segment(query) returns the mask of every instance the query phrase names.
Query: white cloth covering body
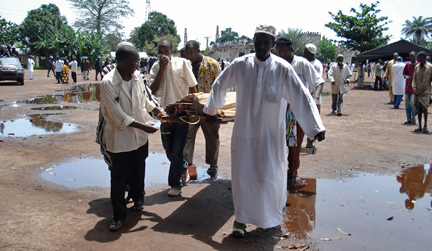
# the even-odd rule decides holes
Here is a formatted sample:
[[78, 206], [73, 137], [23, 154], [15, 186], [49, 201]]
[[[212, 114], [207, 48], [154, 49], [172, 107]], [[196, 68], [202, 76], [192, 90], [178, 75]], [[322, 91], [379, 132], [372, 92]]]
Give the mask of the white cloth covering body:
[[393, 95], [404, 95], [405, 93], [405, 79], [403, 75], [403, 71], [405, 66], [405, 63], [397, 61], [396, 63], [392, 65], [393, 79], [393, 88], [392, 86]]
[[[319, 76], [322, 78], [324, 69], [323, 70], [323, 65], [321, 61], [317, 59], [314, 60], [309, 62], [313, 65], [313, 66], [316, 71], [317, 71]], [[320, 95], [319, 99], [318, 104], [321, 104], [322, 100]], [[315, 93], [315, 89], [314, 92], [312, 93]]]
[[309, 92], [303, 85], [290, 64], [282, 58], [272, 55], [264, 62], [258, 60], [253, 53], [233, 60], [231, 65], [223, 71], [215, 81], [204, 109], [205, 113], [212, 115], [216, 114], [216, 108], [222, 107], [225, 101], [226, 89], [236, 86], [236, 116], [231, 143], [231, 161], [233, 197], [236, 221], [251, 224], [264, 228], [274, 227], [282, 223], [282, 211], [286, 202], [286, 174], [287, 162], [286, 155], [285, 124], [287, 101], [291, 104], [294, 111], [306, 134], [311, 138], [324, 129], [315, 104]]
[[28, 62], [27, 67], [28, 65], [28, 70], [29, 72], [33, 72], [34, 70], [34, 64], [35, 64], [33, 59], [32, 58], [28, 58]]
[[308, 60], [302, 57], [294, 55], [293, 61], [291, 63], [296, 73], [310, 93], [313, 93], [317, 85], [318, 85], [325, 82], [322, 77], [322, 73], [320, 76], [319, 74]]
[[55, 64], [55, 72], [62, 72], [62, 69], [64, 64], [63, 60], [60, 60], [60, 59], [56, 61]]
[[29, 78], [31, 81], [32, 77], [32, 74], [34, 70], [34, 64], [35, 64], [33, 59], [32, 58], [28, 58], [28, 65], [27, 63], [29, 74]]
[[78, 64], [76, 60], [74, 60], [70, 62], [69, 65], [71, 67], [71, 71], [73, 72], [77, 72]]

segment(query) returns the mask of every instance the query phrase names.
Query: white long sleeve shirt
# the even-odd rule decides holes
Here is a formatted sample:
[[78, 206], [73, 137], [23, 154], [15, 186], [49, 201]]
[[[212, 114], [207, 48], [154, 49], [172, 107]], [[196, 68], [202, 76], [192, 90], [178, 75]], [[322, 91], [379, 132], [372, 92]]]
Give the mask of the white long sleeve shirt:
[[236, 116], [232, 134], [231, 149], [232, 187], [235, 217], [238, 222], [254, 224], [259, 227], [266, 228], [277, 226], [282, 223], [282, 212], [286, 202], [286, 170], [287, 166], [285, 132], [285, 115], [288, 101], [293, 110], [298, 116], [297, 118], [306, 134], [311, 138], [325, 129], [320, 118], [317, 108], [309, 92], [302, 83], [291, 65], [282, 58], [272, 55], [265, 61], [260, 61], [253, 53], [248, 55], [235, 59], [232, 64], [223, 71], [215, 81], [204, 108], [206, 114], [215, 115], [217, 108], [221, 108], [225, 102], [226, 90], [232, 87], [236, 87]]
[[107, 122], [104, 135], [104, 139], [108, 151], [115, 153], [133, 151], [146, 144], [148, 137], [147, 133], [142, 130], [128, 126], [134, 121], [145, 122], [146, 113], [152, 111], [156, 106], [150, 101], [145, 93], [144, 83], [138, 71], [135, 71], [130, 82], [130, 90], [126, 85], [117, 69], [115, 69], [107, 74], [103, 79], [101, 83], [101, 110], [104, 117]]
[[331, 82], [335, 82], [335, 84], [330, 86], [332, 87], [331, 88], [332, 94], [336, 94], [340, 93], [345, 94], [348, 92], [348, 84], [345, 82], [350, 80], [352, 74], [349, 68], [346, 64], [343, 64], [342, 70], [337, 63], [332, 65], [328, 73]]

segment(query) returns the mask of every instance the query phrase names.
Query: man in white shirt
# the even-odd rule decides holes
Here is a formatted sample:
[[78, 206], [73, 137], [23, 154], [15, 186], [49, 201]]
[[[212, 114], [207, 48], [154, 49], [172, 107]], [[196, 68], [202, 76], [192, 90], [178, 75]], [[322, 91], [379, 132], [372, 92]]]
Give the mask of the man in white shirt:
[[[341, 110], [343, 102], [343, 97], [348, 91], [349, 86], [348, 85], [352, 74], [348, 66], [343, 62], [345, 57], [341, 54], [339, 54], [336, 59], [337, 63], [332, 65], [328, 73], [330, 80], [331, 84], [332, 98], [332, 114], [336, 114], [339, 116], [343, 116]], [[337, 109], [337, 113], [336, 112]]]
[[402, 62], [402, 57], [398, 56], [395, 63], [392, 65], [393, 81], [392, 91], [394, 96], [394, 108], [399, 110], [399, 106], [405, 93], [405, 79], [403, 73], [405, 67], [405, 63]]
[[32, 80], [32, 76], [34, 69], [33, 71], [34, 64], [35, 64], [33, 59], [32, 56], [29, 56], [27, 64], [28, 69], [29, 73], [29, 79]]
[[[323, 85], [324, 81], [309, 61], [302, 57], [294, 55], [294, 51], [291, 40], [288, 38], [280, 38], [276, 40], [276, 50], [277, 54], [291, 64], [302, 83], [309, 91], [312, 94], [319, 85]], [[304, 186], [304, 183], [297, 183], [296, 179], [300, 165], [300, 155], [302, 142], [305, 134], [302, 129], [289, 105], [288, 104], [287, 115], [287, 144], [289, 153], [288, 154], [288, 167], [287, 178], [288, 176], [287, 187], [289, 190], [294, 189], [298, 189]], [[318, 102], [319, 96], [318, 92], [315, 101]]]
[[72, 60], [69, 64], [69, 66], [71, 69], [71, 73], [73, 81], [73, 84], [76, 84], [77, 82], [77, 70], [78, 64], [74, 56], [72, 56]]
[[286, 166], [287, 168], [285, 133], [285, 115], [288, 101], [291, 105], [305, 132], [309, 137], [321, 140], [325, 139], [325, 129], [319, 116], [317, 108], [308, 90], [306, 89], [290, 64], [282, 58], [272, 55], [271, 51], [275, 43], [276, 29], [272, 26], [261, 25], [257, 27], [254, 37], [255, 52], [235, 59], [229, 67], [222, 71], [214, 83], [203, 112], [211, 116], [216, 116], [216, 108], [220, 108], [224, 105], [227, 88], [236, 87], [236, 117], [233, 129], [231, 145], [231, 155], [232, 185], [235, 219], [233, 230], [233, 236], [244, 236], [246, 229], [246, 224], [253, 224], [261, 228], [270, 228], [280, 226], [282, 219], [282, 213], [286, 203]]
[[107, 150], [112, 162], [111, 167], [111, 201], [113, 209], [113, 220], [110, 226], [110, 231], [116, 231], [121, 228], [126, 218], [127, 212], [126, 202], [124, 197], [127, 182], [130, 186], [129, 196], [134, 200], [133, 210], [140, 211], [143, 209], [145, 168], [145, 160], [148, 155], [148, 137], [147, 133], [153, 133], [158, 130], [145, 122], [146, 111], [158, 114], [162, 112], [150, 102], [144, 92], [144, 83], [139, 73], [136, 68], [139, 57], [138, 51], [132, 45], [120, 43], [116, 51], [117, 67], [106, 75], [101, 83], [101, 109], [103, 116], [106, 121], [102, 140], [106, 145]]
[[[170, 104], [174, 103], [191, 93], [195, 93], [197, 82], [192, 71], [192, 67], [190, 61], [186, 59], [172, 56], [173, 50], [172, 41], [168, 39], [161, 39], [158, 44], [158, 61], [154, 63], [150, 71], [150, 76], [149, 81], [152, 92], [157, 96], [161, 97], [161, 105], [164, 109]], [[187, 170], [188, 164], [184, 159], [183, 152], [186, 142], [188, 131], [188, 124], [161, 124], [161, 132], [162, 142], [168, 158], [170, 161], [170, 168], [169, 172], [168, 183], [171, 188], [168, 193], [168, 196], [176, 196], [180, 195], [182, 186], [180, 182], [180, 177], [187, 175]], [[185, 183], [188, 179], [184, 178], [181, 180]]]
[[58, 56], [55, 63], [55, 67], [56, 79], [58, 82], [59, 84], [62, 80], [62, 72], [63, 64], [64, 66], [63, 60], [61, 60]]

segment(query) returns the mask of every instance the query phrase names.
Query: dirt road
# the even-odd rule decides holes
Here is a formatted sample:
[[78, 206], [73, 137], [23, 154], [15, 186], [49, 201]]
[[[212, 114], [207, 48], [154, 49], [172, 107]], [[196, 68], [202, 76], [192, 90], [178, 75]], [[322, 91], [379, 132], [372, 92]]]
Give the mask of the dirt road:
[[[73, 104], [79, 109], [61, 111], [62, 115], [50, 116], [52, 121], [77, 124], [81, 127], [77, 133], [20, 137], [0, 136], [0, 187], [1, 199], [0, 222], [0, 250], [171, 250], [175, 249], [208, 250], [212, 249], [223, 250], [269, 250], [281, 245], [297, 245], [301, 240], [291, 239], [279, 240], [253, 229], [252, 236], [257, 237], [241, 241], [228, 236], [233, 222], [233, 211], [230, 178], [230, 142], [232, 123], [221, 126], [221, 151], [219, 155], [220, 180], [189, 185], [183, 189], [182, 198], [167, 198], [168, 185], [146, 187], [145, 208], [142, 214], [130, 212], [124, 228], [119, 233], [108, 232], [112, 212], [109, 197], [109, 188], [98, 188], [72, 189], [40, 179], [40, 174], [54, 163], [80, 158], [101, 157], [98, 146], [93, 140], [98, 116], [98, 102]], [[299, 176], [326, 179], [337, 179], [356, 176], [360, 173], [393, 174], [399, 171], [401, 163], [418, 164], [432, 163], [431, 134], [417, 134], [412, 131], [417, 127], [402, 125], [406, 119], [404, 109], [395, 110], [388, 104], [388, 91], [352, 90], [345, 97], [341, 117], [330, 115], [331, 96], [323, 96], [322, 117], [327, 130], [326, 140], [317, 144], [318, 151], [315, 155], [303, 154]], [[34, 80], [26, 80], [24, 86], [0, 82], [0, 121], [21, 118], [27, 114], [42, 113], [29, 108], [43, 107], [48, 105], [13, 103], [18, 100], [23, 100], [40, 95], [52, 94], [68, 85], [57, 85], [53, 77], [47, 78], [45, 71], [37, 70], [34, 74]], [[196, 163], [205, 167], [204, 158], [204, 140], [201, 130], [198, 134], [195, 151]], [[159, 132], [150, 136], [150, 151], [163, 153]], [[96, 81], [83, 81], [79, 75], [79, 83], [96, 83]], [[329, 91], [330, 87], [327, 82], [324, 90]], [[95, 79], [92, 71], [90, 78]]]

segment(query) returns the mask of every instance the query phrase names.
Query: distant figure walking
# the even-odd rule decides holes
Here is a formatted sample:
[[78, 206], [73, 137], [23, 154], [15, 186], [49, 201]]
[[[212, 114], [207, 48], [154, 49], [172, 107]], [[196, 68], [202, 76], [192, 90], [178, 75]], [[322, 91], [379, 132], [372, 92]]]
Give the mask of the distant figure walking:
[[28, 65], [27, 65], [29, 73], [29, 79], [32, 80], [32, 75], [34, 70], [33, 66], [34, 68], [34, 64], [35, 64], [33, 59], [32, 56], [29, 56], [28, 61]]

